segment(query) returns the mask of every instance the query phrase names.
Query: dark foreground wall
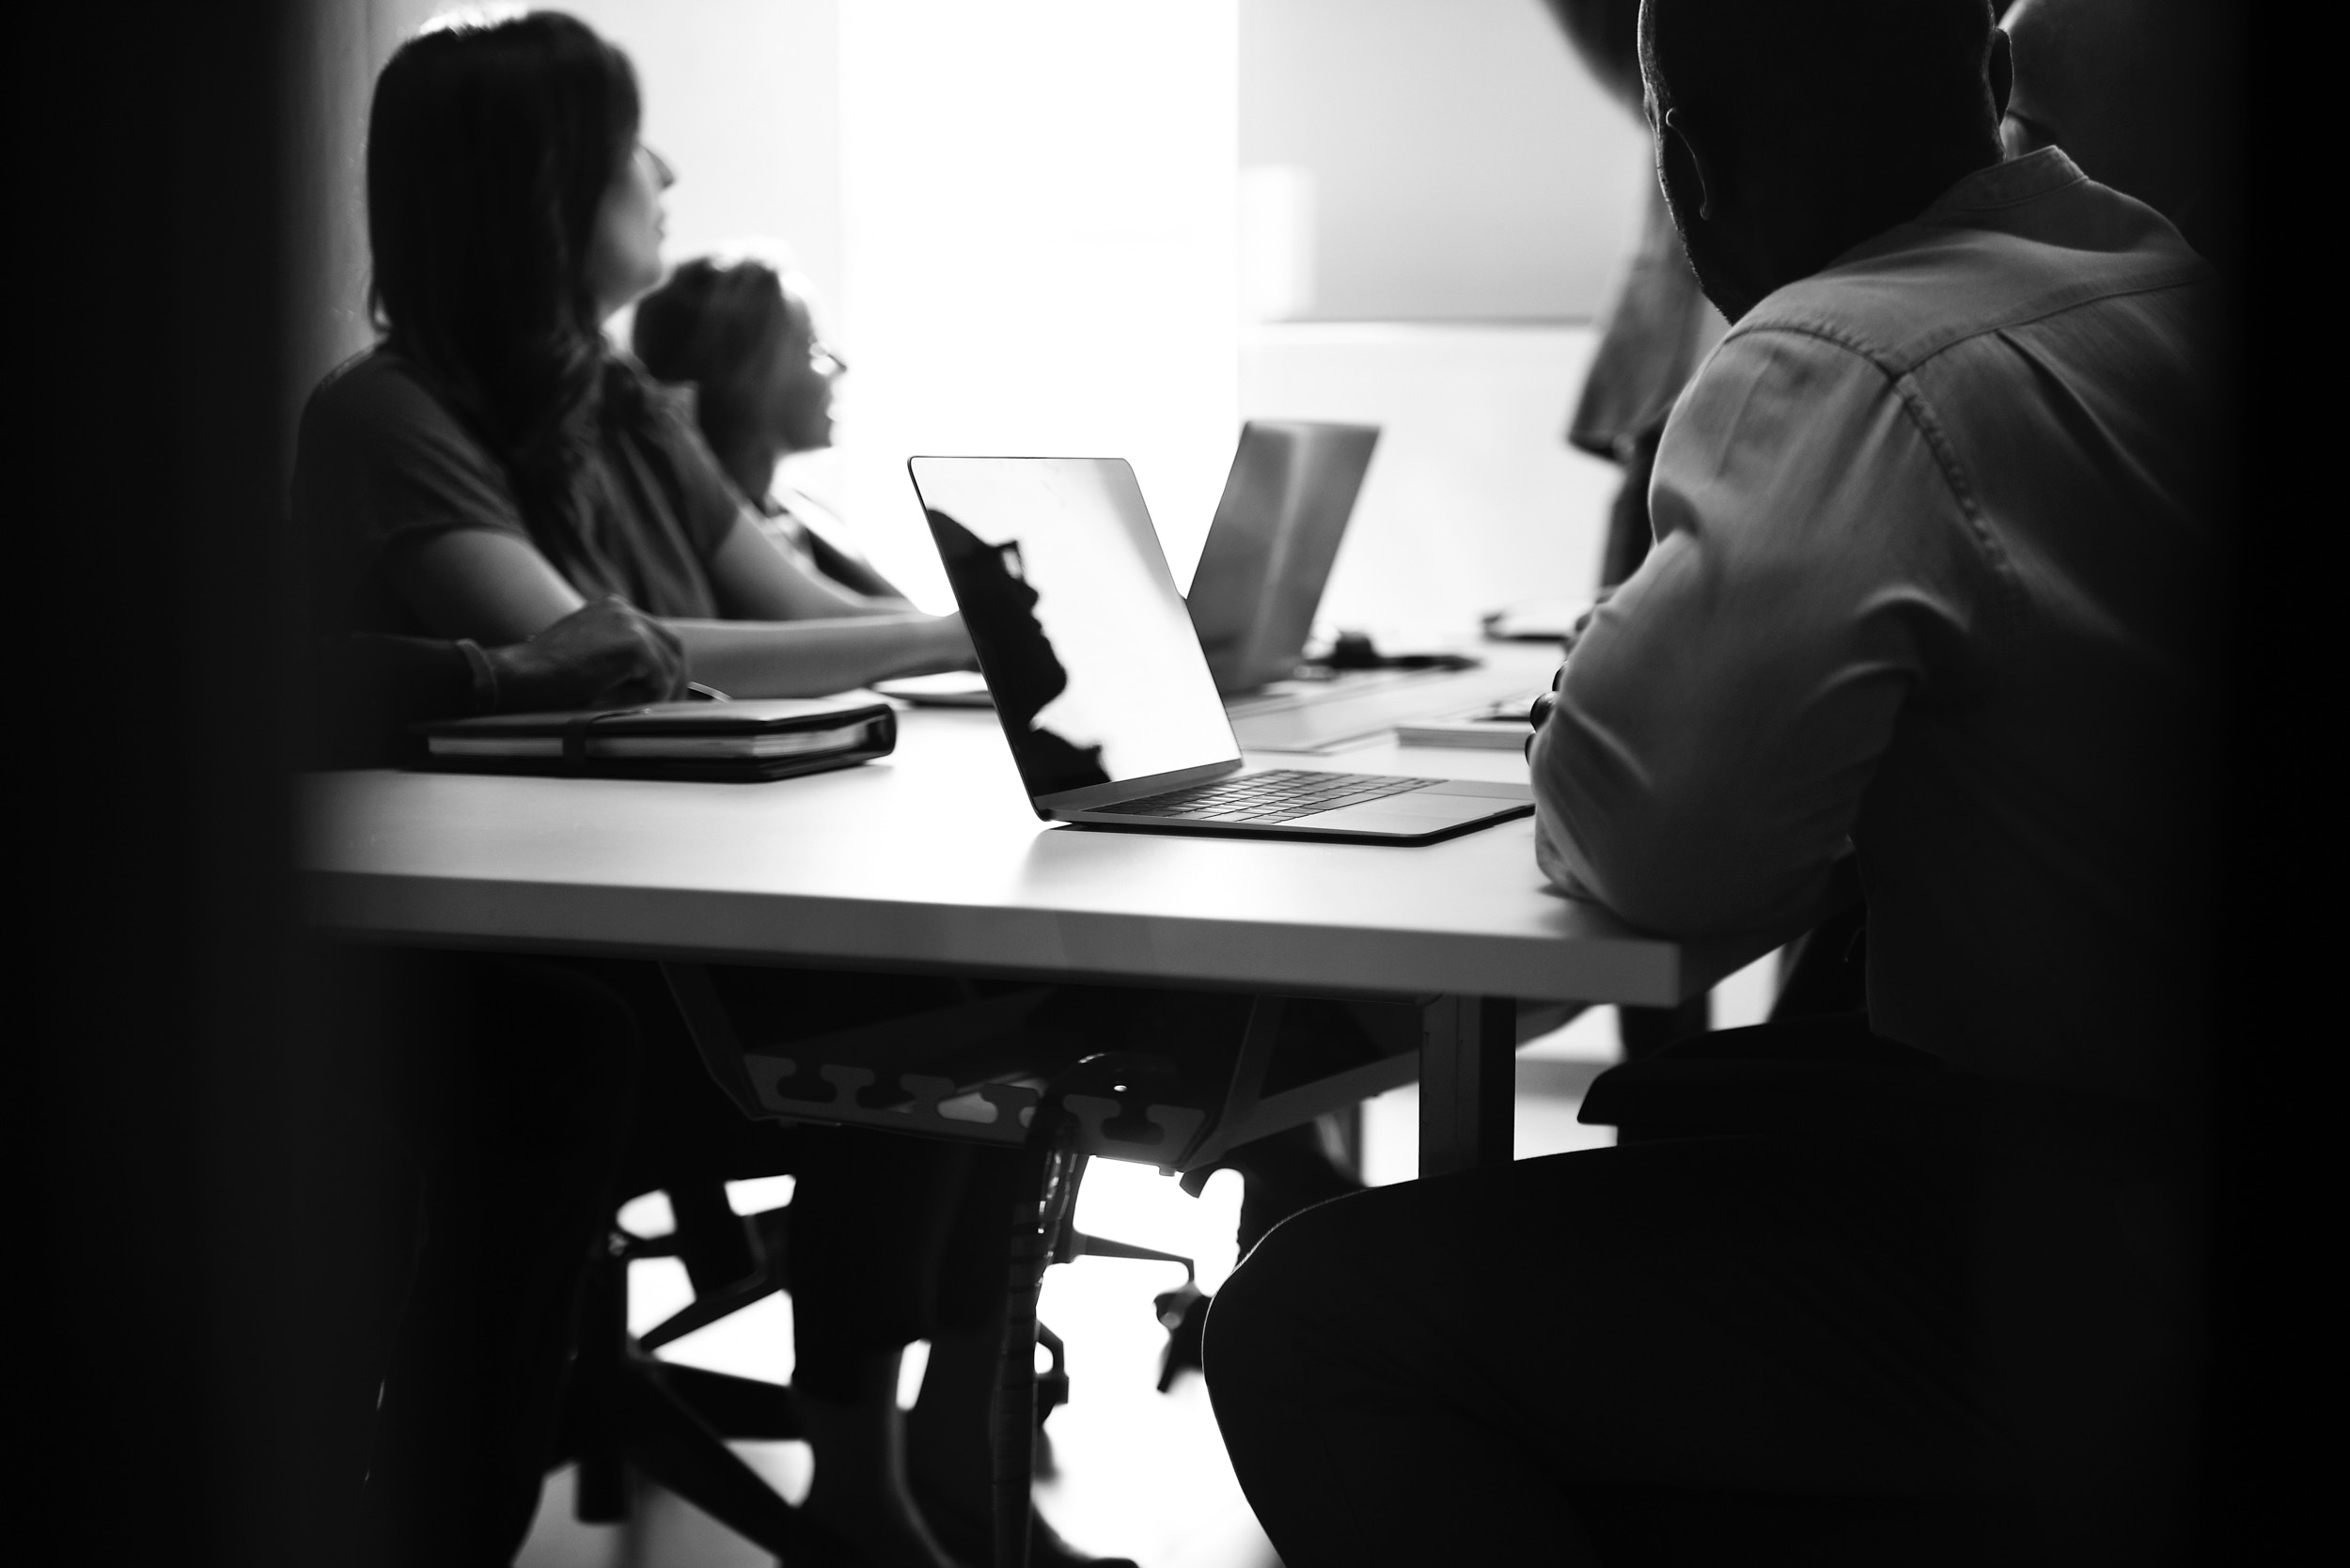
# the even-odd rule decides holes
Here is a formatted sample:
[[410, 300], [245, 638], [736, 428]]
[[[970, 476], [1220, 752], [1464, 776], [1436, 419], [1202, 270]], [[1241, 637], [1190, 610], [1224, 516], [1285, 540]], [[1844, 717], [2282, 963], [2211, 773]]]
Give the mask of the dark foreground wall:
[[9, 15], [8, 342], [14, 361], [7, 472], [10, 644], [9, 992], [10, 1299], [28, 1314], [9, 1342], [14, 1515], [2, 1527], [54, 1560], [277, 1564], [317, 1560], [302, 1543], [301, 1397], [319, 1328], [300, 1309], [306, 1113], [324, 1094], [311, 1071], [327, 1061], [300, 1027], [289, 805], [297, 656], [281, 520], [285, 263], [281, 243], [285, 8], [237, 4], [39, 6]]

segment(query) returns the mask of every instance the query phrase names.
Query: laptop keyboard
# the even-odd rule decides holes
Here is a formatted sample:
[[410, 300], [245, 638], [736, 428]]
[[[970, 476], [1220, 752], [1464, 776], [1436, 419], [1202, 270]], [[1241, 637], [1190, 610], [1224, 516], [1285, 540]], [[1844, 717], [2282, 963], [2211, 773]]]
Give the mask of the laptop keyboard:
[[1277, 823], [1440, 783], [1436, 778], [1342, 774], [1307, 770], [1268, 770], [1095, 808], [1102, 813], [1182, 821]]

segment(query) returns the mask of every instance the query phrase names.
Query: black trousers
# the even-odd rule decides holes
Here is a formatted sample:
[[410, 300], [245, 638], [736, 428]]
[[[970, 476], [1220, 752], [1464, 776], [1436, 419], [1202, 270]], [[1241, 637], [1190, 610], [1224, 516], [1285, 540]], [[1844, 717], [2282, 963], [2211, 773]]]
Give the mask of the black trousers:
[[[346, 1364], [336, 1372], [337, 1416], [319, 1433], [322, 1464], [351, 1467], [363, 1450], [367, 1475], [352, 1556], [367, 1565], [507, 1563], [525, 1540], [556, 1445], [579, 1287], [590, 1249], [609, 1221], [614, 1174], [628, 1136], [640, 1056], [639, 1032], [630, 1005], [586, 966], [501, 956], [383, 955], [353, 988], [351, 1044], [371, 1058], [376, 1116], [353, 1119], [347, 1159], [367, 1200], [345, 1214], [359, 1288], [337, 1290], [334, 1309], [348, 1325]], [[341, 1488], [356, 1482], [351, 1473], [324, 1479]]]
[[[2036, 1560], [2058, 1540], [2063, 1560], [2131, 1560], [2177, 1450], [2184, 1362], [2175, 1255], [2131, 1225], [2109, 1162], [2083, 1161], [2077, 1138], [1985, 1136], [1964, 1117], [1940, 1117], [1917, 1079], [1858, 1068], [1839, 1093], [1834, 1062], [1799, 1063], [1749, 1131], [1736, 1125], [1774, 1036], [1866, 1033], [1858, 1019], [1738, 1030], [1742, 1066], [1708, 1090], [1700, 1062], [1626, 1097], [1653, 1127], [1637, 1142], [1371, 1190], [1304, 1212], [1274, 1231], [1218, 1294], [1206, 1329], [1206, 1371], [1220, 1425], [1246, 1491], [1288, 1565], [1778, 1561], [1921, 1563]], [[1679, 1137], [1668, 1113], [1677, 1100], [1698, 1107]]]
[[978, 1330], [997, 1320], [1004, 1306], [1009, 1237], [1020, 1167], [1016, 1151], [848, 1128], [808, 1128], [802, 1134], [804, 1167], [792, 1205], [791, 1286], [795, 1346], [794, 1387], [804, 1393], [844, 1403], [859, 1393], [857, 1368], [863, 1360], [946, 1332]]

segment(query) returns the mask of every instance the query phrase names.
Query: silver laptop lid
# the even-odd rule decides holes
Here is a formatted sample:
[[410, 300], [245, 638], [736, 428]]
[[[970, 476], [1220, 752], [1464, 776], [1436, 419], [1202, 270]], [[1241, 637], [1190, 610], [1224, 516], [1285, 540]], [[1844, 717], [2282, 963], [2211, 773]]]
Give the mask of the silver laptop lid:
[[908, 467], [1032, 803], [1079, 807], [1124, 793], [1118, 786], [1181, 782], [1237, 768], [1239, 749], [1129, 464], [1118, 459], [914, 457]]
[[1219, 692], [1230, 694], [1253, 689], [1294, 672], [1380, 431], [1376, 426], [1295, 421], [1252, 421], [1246, 426], [1188, 596], [1190, 615]]

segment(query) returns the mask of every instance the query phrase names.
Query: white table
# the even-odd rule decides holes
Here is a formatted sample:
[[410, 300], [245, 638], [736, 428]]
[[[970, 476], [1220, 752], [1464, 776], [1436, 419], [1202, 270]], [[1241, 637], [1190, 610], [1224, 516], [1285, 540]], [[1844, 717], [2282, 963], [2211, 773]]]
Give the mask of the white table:
[[[1419, 1076], [1423, 1170], [1509, 1159], [1511, 1053], [1539, 1004], [1672, 1004], [1775, 946], [1787, 933], [1695, 947], [1638, 934], [1599, 909], [1549, 892], [1535, 868], [1530, 818], [1417, 848], [1081, 831], [1041, 823], [1032, 814], [992, 713], [916, 709], [903, 713], [897, 754], [858, 768], [752, 786], [369, 771], [321, 776], [310, 781], [306, 893], [316, 921], [342, 933], [410, 943], [632, 956], [672, 964], [817, 964], [1106, 982], [1201, 984], [1250, 992], [1416, 998], [1424, 1020], [1418, 1061], [1380, 1062], [1297, 1100], [1236, 1107], [1232, 1123], [1264, 1131]], [[1384, 741], [1337, 755], [1252, 757], [1269, 765], [1496, 779], [1526, 776], [1513, 751], [1404, 747]], [[1555, 657], [1546, 649], [1497, 651], [1540, 686]]]

